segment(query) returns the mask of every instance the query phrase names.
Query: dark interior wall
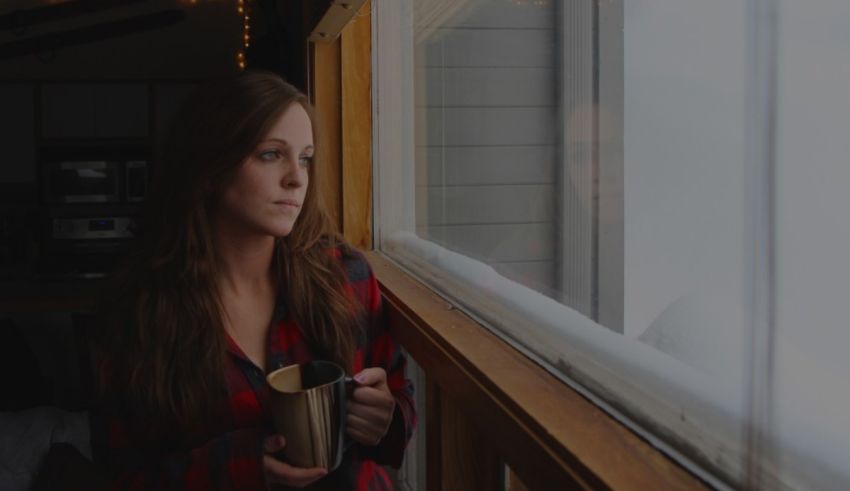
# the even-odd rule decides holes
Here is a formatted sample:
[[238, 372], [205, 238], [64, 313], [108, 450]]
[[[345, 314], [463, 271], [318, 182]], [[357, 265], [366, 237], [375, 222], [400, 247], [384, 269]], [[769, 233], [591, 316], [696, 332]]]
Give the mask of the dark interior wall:
[[307, 94], [309, 87], [309, 46], [306, 41], [313, 29], [318, 23], [331, 4], [331, 0], [288, 1], [274, 0], [258, 0], [259, 3], [267, 5], [267, 9], [270, 13], [273, 5], [279, 20], [279, 31], [283, 33], [284, 58], [281, 67], [281, 72], [287, 79], [291, 83]]
[[71, 409], [83, 406], [85, 390], [82, 386], [77, 333], [73, 327], [71, 314], [53, 312], [0, 316], [0, 366], [2, 370], [0, 382], [6, 395], [0, 403], [0, 411], [18, 410], [41, 405], [54, 405]]
[[[237, 51], [241, 48], [242, 19], [236, 9], [236, 2], [217, 0], [191, 2], [184, 0], [145, 0], [125, 4], [123, 0], [115, 0], [116, 7], [44, 23], [39, 23], [13, 30], [0, 30], [0, 48], [24, 41], [60, 35], [76, 30], [101, 26], [169, 11], [183, 12], [184, 19], [174, 24], [78, 45], [65, 46], [60, 42], [47, 42], [44, 46], [56, 46], [56, 49], [44, 49], [36, 53], [0, 59], [0, 80], [36, 80], [111, 79], [204, 78], [235, 71]], [[55, 4], [49, 0], [17, 1], [18, 9], [34, 9]], [[11, 13], [16, 9], [4, 1], [0, 5], [0, 15]]]
[[[38, 148], [47, 140], [60, 139], [70, 145], [90, 139], [113, 140], [110, 136], [142, 141], [153, 148], [168, 125], [172, 114], [198, 81], [238, 71], [237, 54], [242, 48], [242, 19], [235, 0], [139, 0], [126, 5], [125, 0], [114, 0], [115, 8], [13, 30], [0, 28], [0, 306], [5, 292], [20, 290], [22, 284], [37, 292], [39, 263], [48, 255], [40, 242], [45, 225], [39, 200]], [[27, 375], [4, 381], [0, 390], [11, 396], [0, 410], [47, 404], [73, 408], [80, 403], [81, 376], [79, 329], [74, 327], [72, 312], [40, 312], [36, 307], [27, 313], [13, 307], [12, 312], [0, 311], [0, 342], [3, 373]], [[301, 35], [301, 2], [285, 0], [252, 0], [252, 45], [247, 54], [250, 67], [261, 67], [280, 72], [293, 81], [307, 80], [303, 72], [306, 63], [304, 44], [292, 46]], [[74, 46], [53, 42], [53, 48], [12, 57], [2, 55], [4, 49], [17, 43], [172, 10], [183, 12], [184, 20], [172, 25]], [[14, 11], [57, 5], [59, 0], [0, 0], [0, 18]], [[91, 113], [106, 110], [111, 121], [91, 123]], [[267, 18], [283, 13], [299, 16], [287, 19]]]
[[[242, 48], [242, 17], [237, 10], [236, 2], [227, 0], [113, 0], [111, 8], [90, 12], [73, 12], [70, 16], [45, 22], [27, 22], [27, 14], [46, 8], [79, 3], [75, 1], [37, 0], [4, 0], [0, 5], [0, 105], [4, 110], [0, 116], [0, 183], [33, 183], [37, 180], [35, 148], [41, 138], [102, 136], [103, 130], [86, 130], [94, 111], [112, 110], [111, 121], [103, 126], [122, 127], [146, 125], [142, 130], [104, 136], [156, 137], [168, 123], [164, 115], [171, 115], [179, 101], [173, 94], [186, 92], [179, 85], [238, 71], [237, 54]], [[118, 22], [149, 17], [165, 12], [175, 13], [184, 20], [165, 26], [79, 44], [68, 44], [67, 34], [83, 29], [102, 28]], [[45, 48], [15, 55], [9, 54], [13, 47], [36, 41]], [[71, 129], [51, 133], [51, 115], [61, 115], [60, 123]], [[164, 87], [157, 93], [140, 93], [140, 87]], [[23, 191], [27, 187], [8, 190], [6, 198]]]
[[[126, 108], [126, 120], [138, 125], [148, 125], [153, 143], [157, 143], [168, 122], [163, 116], [172, 114], [184, 90], [179, 85], [238, 71], [237, 54], [244, 49], [249, 68], [261, 68], [275, 71], [306, 92], [308, 88], [308, 52], [306, 38], [328, 6], [329, 1], [250, 0], [249, 5], [251, 42], [247, 50], [242, 47], [243, 20], [235, 0], [114, 0], [112, 8], [91, 12], [80, 12], [65, 18], [44, 22], [21, 22], [27, 16], [19, 14], [59, 5], [73, 5], [77, 1], [35, 0], [8, 0], [0, 3], [0, 104], [4, 109], [0, 122], [0, 183], [36, 183], [37, 177], [35, 148], [41, 138], [99, 135], [101, 129], [85, 130], [96, 110], [113, 110], [113, 120], [104, 126], [113, 129], [123, 126], [119, 120]], [[63, 36], [73, 32], [163, 13], [178, 12], [184, 19], [176, 24], [81, 44], [63, 45]], [[11, 56], [8, 48], [38, 39], [53, 39], [40, 44], [46, 48]], [[71, 130], [51, 134], [51, 115], [58, 115]], [[7, 199], [13, 194], [31, 192], [25, 188], [6, 189]], [[117, 98], [119, 104], [101, 103], [96, 99]], [[150, 94], [139, 94], [141, 85], [151, 86]], [[105, 88], [119, 94], [103, 96]], [[139, 110], [146, 104], [150, 105], [150, 111]], [[150, 124], [141, 120], [150, 116]], [[141, 136], [136, 132], [123, 136]], [[69, 89], [55, 84], [69, 84]]]

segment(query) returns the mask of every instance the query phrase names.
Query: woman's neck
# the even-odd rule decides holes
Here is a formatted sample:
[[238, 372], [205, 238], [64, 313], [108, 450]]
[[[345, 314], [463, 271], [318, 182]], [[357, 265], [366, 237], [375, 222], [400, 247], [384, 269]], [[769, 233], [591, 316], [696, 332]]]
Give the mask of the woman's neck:
[[275, 276], [271, 267], [275, 250], [275, 238], [270, 236], [236, 237], [230, 236], [225, 239], [219, 238], [216, 245], [220, 268], [218, 281], [221, 291], [239, 296], [243, 294], [253, 294], [267, 289], [274, 286]]

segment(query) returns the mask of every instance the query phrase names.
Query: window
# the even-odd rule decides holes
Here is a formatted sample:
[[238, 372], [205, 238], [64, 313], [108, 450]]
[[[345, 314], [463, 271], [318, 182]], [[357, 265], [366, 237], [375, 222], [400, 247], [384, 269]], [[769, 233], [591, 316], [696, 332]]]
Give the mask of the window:
[[377, 188], [376, 215], [379, 248], [566, 382], [582, 391], [717, 487], [753, 484], [767, 488], [846, 488], [850, 477], [840, 460], [850, 449], [847, 363], [841, 349], [850, 338], [840, 306], [850, 295], [850, 268], [839, 253], [850, 248], [850, 230], [840, 210], [850, 209], [850, 198], [837, 187], [848, 181], [846, 133], [850, 123], [845, 25], [850, 9], [841, 2], [817, 0], [818, 8], [755, 0], [708, 2], [593, 0], [410, 0], [376, 3], [375, 79]]

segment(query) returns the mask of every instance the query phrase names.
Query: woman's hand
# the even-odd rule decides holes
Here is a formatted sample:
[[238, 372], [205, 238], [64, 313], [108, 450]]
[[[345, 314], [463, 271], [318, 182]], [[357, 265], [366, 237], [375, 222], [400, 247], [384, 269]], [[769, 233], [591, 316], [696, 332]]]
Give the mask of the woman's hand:
[[391, 422], [395, 406], [395, 400], [391, 393], [387, 384], [386, 373], [382, 367], [366, 368], [354, 377], [358, 385], [354, 389], [347, 403], [347, 434], [356, 441], [362, 444], [370, 446], [377, 445], [386, 433]]
[[292, 466], [275, 458], [272, 454], [278, 452], [285, 447], [285, 440], [283, 436], [276, 435], [265, 438], [264, 445], [265, 454], [263, 457], [263, 465], [266, 478], [266, 482], [270, 484], [275, 483], [298, 488], [304, 487], [327, 475], [327, 470], [319, 467], [313, 468], [301, 468]]

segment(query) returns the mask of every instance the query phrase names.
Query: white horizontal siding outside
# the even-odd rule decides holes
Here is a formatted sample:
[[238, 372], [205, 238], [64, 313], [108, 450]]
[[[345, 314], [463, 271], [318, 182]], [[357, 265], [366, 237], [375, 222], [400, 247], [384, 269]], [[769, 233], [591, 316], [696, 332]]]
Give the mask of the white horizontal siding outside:
[[550, 222], [554, 219], [554, 189], [552, 185], [499, 185], [497, 186], [481, 186], [429, 187], [417, 192], [425, 201], [417, 204], [427, 206], [428, 214], [428, 225], [470, 225], [490, 223], [515, 224]]
[[556, 258], [555, 195], [557, 126], [554, 7], [495, 0], [474, 2], [426, 11], [430, 2], [420, 2], [425, 21], [416, 22], [417, 58], [414, 62], [414, 83], [416, 122], [417, 229], [421, 237], [487, 263], [505, 276], [553, 297], [556, 284]]
[[551, 245], [554, 239], [551, 223], [529, 223], [522, 224], [441, 225], [421, 228], [420, 235], [427, 234], [428, 238], [438, 242], [452, 245], [456, 251], [474, 256], [486, 257], [491, 262], [555, 261]]
[[452, 147], [448, 146], [417, 147], [416, 152], [416, 161], [426, 163], [417, 169], [424, 172], [416, 178], [421, 182], [439, 186], [512, 184], [531, 184], [552, 183], [555, 175], [555, 146], [509, 146], [493, 145], [485, 146]]
[[424, 106], [429, 104], [435, 107], [445, 106], [451, 107], [502, 106], [514, 107], [518, 106], [545, 107], [552, 106], [555, 93], [555, 71], [550, 67], [421, 67], [416, 69], [416, 80], [425, 82], [416, 85], [416, 106]]
[[458, 108], [448, 107], [444, 109], [438, 108], [429, 108], [419, 112], [426, 115], [427, 132], [424, 140], [417, 144], [457, 146], [461, 145], [484, 146], [493, 145], [550, 145], [555, 143], [555, 130], [554, 123], [556, 112], [554, 107], [518, 107], [514, 108], [492, 107]]
[[[433, 21], [435, 16], [426, 16], [426, 20], [415, 18], [414, 23], [417, 30], [423, 30], [429, 27], [444, 28], [551, 28], [552, 22], [552, 5], [536, 5], [530, 1], [519, 3], [513, 0], [477, 0], [472, 2], [460, 0], [441, 0], [445, 3], [462, 4], [450, 16], [446, 17], [437, 16], [437, 21]], [[433, 11], [434, 0], [416, 2], [416, 14]]]
[[416, 66], [441, 67], [551, 67], [555, 54], [555, 31], [551, 29], [486, 29], [449, 28], [434, 30], [432, 42], [425, 47], [425, 59], [418, 62]]

